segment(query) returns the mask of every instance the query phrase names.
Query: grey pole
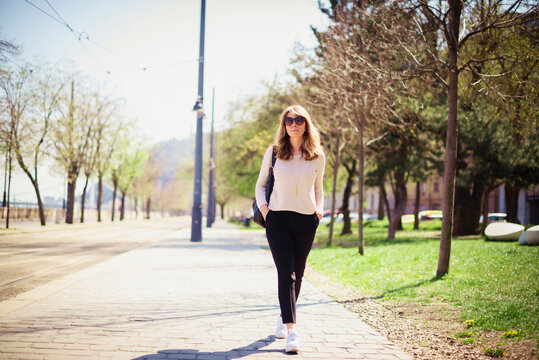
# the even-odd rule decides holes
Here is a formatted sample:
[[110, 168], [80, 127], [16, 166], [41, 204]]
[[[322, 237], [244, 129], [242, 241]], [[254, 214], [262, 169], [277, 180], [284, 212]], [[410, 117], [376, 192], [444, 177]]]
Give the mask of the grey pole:
[[215, 90], [213, 87], [212, 94], [212, 117], [211, 122], [210, 145], [209, 173], [208, 190], [207, 213], [207, 222], [206, 226], [209, 228], [211, 227], [214, 221], [214, 205], [215, 201], [214, 184], [214, 171], [215, 167], [214, 160], [214, 108]]
[[8, 152], [6, 151], [5, 169], [4, 178], [4, 189], [3, 194], [2, 207], [6, 207], [6, 192], [7, 178], [8, 160]]
[[[202, 147], [203, 117], [204, 115], [202, 111], [197, 111], [197, 118], [196, 140], [195, 153], [194, 191], [192, 213], [191, 240], [193, 242], [198, 242], [202, 241], [202, 233], [201, 229], [202, 217], [202, 205], [201, 201], [202, 185]], [[199, 55], [198, 97], [201, 106], [203, 103], [203, 83], [204, 61], [204, 42], [205, 20], [205, 0], [201, 0], [201, 13], [200, 32]]]
[[212, 112], [211, 135], [211, 146], [212, 168], [212, 173], [211, 182], [212, 180], [211, 191], [212, 193], [210, 213], [211, 213], [211, 224], [215, 223], [215, 207], [216, 199], [215, 186], [216, 188], [215, 179], [216, 172], [215, 149], [214, 124], [214, 109], [215, 91], [215, 87], [212, 90]]

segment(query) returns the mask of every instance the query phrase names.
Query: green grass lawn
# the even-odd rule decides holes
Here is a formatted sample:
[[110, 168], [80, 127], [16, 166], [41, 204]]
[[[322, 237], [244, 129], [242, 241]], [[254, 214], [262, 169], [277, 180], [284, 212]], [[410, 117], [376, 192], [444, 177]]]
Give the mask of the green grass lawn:
[[[385, 300], [424, 302], [442, 301], [457, 306], [462, 312], [462, 321], [473, 319], [473, 327], [477, 329], [504, 330], [515, 330], [523, 336], [537, 336], [539, 317], [539, 247], [520, 246], [515, 242], [489, 242], [477, 237], [453, 239], [449, 274], [440, 279], [435, 278], [438, 256], [440, 223], [426, 222], [421, 224], [422, 229], [414, 231], [410, 226], [405, 226], [405, 230], [397, 232], [396, 240], [386, 240], [388, 222], [374, 221], [365, 228], [365, 256], [357, 255], [357, 226], [352, 236], [336, 237], [332, 246], [313, 249], [308, 261], [313, 268], [349, 286], [357, 287], [360, 292]], [[316, 243], [327, 244], [328, 228], [322, 225], [318, 231]], [[342, 224], [337, 224], [335, 233], [339, 235]]]

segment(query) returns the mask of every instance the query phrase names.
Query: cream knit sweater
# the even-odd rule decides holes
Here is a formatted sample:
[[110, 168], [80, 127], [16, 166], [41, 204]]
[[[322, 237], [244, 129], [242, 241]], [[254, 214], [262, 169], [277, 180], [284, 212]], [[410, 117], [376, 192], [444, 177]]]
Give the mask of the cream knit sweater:
[[[304, 160], [301, 155], [294, 155], [291, 160], [281, 160], [277, 158], [274, 168], [274, 173], [275, 181], [273, 191], [268, 205], [269, 209], [274, 211], [283, 210], [294, 211], [303, 214], [323, 213], [324, 196], [322, 183], [325, 164], [325, 154], [311, 161]], [[258, 208], [267, 203], [266, 198], [266, 185], [267, 179], [271, 165], [272, 151], [273, 147], [270, 146], [264, 156], [255, 191]]]

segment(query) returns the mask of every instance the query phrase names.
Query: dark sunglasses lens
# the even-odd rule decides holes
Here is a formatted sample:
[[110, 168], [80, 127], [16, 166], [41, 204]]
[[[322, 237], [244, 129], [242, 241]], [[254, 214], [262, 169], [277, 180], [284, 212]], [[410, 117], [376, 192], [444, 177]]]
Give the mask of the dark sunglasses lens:
[[304, 117], [299, 116], [295, 118], [287, 117], [284, 120], [285, 125], [290, 126], [295, 122], [296, 124], [300, 126], [304, 123], [305, 119]]

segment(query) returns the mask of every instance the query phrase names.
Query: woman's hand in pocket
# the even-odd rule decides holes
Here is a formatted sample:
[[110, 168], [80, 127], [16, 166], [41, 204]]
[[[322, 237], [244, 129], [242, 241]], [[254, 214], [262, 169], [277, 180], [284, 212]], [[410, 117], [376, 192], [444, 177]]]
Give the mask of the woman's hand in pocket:
[[260, 210], [263, 216], [264, 220], [265, 222], [266, 220], [267, 215], [269, 212], [269, 207], [266, 205], [262, 205], [262, 207], [260, 207]]

